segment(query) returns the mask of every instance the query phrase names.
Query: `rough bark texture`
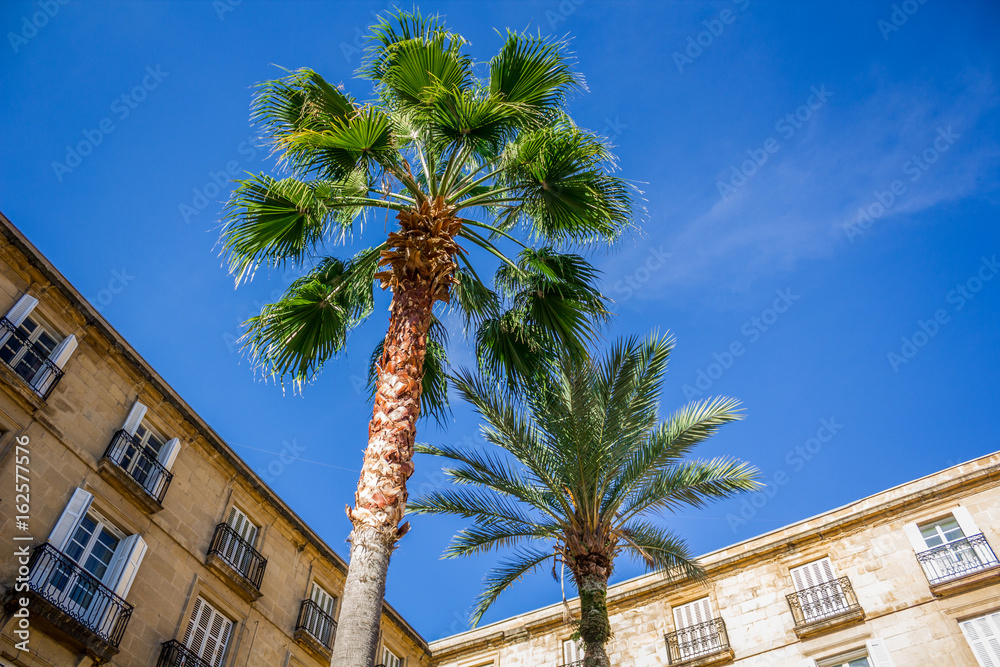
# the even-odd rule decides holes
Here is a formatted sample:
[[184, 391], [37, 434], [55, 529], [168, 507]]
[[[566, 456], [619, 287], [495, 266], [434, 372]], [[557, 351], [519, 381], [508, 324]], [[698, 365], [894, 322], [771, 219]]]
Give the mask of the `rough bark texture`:
[[351, 558], [331, 664], [340, 667], [369, 667], [374, 663], [388, 563], [396, 541], [408, 530], [408, 524], [400, 526], [407, 500], [406, 480], [412, 475], [416, 424], [419, 414], [427, 334], [432, 320], [432, 307], [436, 300], [447, 300], [455, 266], [452, 256], [456, 247], [451, 237], [459, 228], [440, 198], [433, 206], [426, 202], [420, 210], [399, 213], [400, 231], [389, 234], [390, 249], [383, 252], [382, 265], [386, 268], [376, 276], [393, 291], [389, 326], [377, 372], [377, 384], [366, 452], [355, 498], [355, 508], [346, 508], [353, 525], [351, 536]]
[[611, 562], [605, 557], [593, 554], [570, 559], [580, 598], [581, 612], [579, 632], [585, 648], [584, 667], [611, 667], [605, 646], [611, 635], [611, 630], [607, 607], [607, 585], [611, 572]]

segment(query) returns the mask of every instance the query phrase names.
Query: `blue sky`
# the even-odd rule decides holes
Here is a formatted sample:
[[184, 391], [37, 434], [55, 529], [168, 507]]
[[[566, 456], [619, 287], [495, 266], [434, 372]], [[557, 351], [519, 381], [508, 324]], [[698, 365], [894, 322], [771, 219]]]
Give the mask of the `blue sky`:
[[[612, 138], [624, 176], [640, 184], [649, 210], [640, 235], [595, 258], [618, 316], [608, 336], [668, 329], [678, 337], [662, 405], [669, 411], [692, 397], [725, 394], [743, 400], [749, 416], [703, 447], [702, 456], [737, 455], [757, 464], [770, 484], [770, 492], [665, 519], [701, 554], [1000, 448], [1000, 404], [995, 384], [1000, 368], [1000, 189], [999, 4], [987, 2], [700, 2], [525, 1], [488, 3], [424, 2], [421, 9], [445, 13], [450, 27], [469, 37], [477, 60], [493, 55], [505, 27], [569, 35], [590, 91], [571, 101], [577, 123]], [[236, 174], [271, 169], [248, 121], [253, 84], [280, 74], [274, 66], [311, 67], [364, 99], [369, 89], [352, 74], [360, 63], [359, 37], [386, 3], [219, 2], [118, 2], [47, 0], [0, 4], [2, 30], [0, 207], [135, 347], [336, 550], [347, 556], [345, 503], [352, 501], [370, 409], [359, 387], [370, 351], [386, 329], [386, 298], [350, 342], [350, 350], [299, 397], [258, 381], [233, 344], [241, 324], [295, 277], [278, 272], [235, 290], [215, 250], [219, 212]], [[491, 558], [443, 561], [438, 558], [460, 521], [418, 517], [392, 560], [387, 597], [428, 640], [460, 631]], [[489, 622], [559, 600], [558, 584], [542, 572], [511, 590], [484, 619]], [[446, 431], [425, 423], [418, 440], [477, 443], [477, 424], [459, 404]], [[447, 484], [435, 461], [419, 457], [410, 493]], [[622, 561], [614, 580], [641, 574], [640, 566]], [[452, 354], [469, 359], [456, 332]]]

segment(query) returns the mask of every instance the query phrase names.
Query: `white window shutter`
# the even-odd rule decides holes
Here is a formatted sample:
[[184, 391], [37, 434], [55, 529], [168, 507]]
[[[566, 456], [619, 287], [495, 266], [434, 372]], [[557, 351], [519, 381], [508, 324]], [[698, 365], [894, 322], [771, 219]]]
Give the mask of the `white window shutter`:
[[674, 608], [674, 618], [677, 629], [687, 628], [707, 622], [712, 618], [711, 613], [711, 609], [709, 597], [708, 596]]
[[887, 648], [884, 640], [880, 639], [874, 639], [866, 641], [866, 647], [871, 667], [894, 667], [894, 663]]
[[[71, 334], [65, 338], [53, 349], [48, 358], [57, 368], [62, 369], [78, 345], [75, 335]], [[40, 395], [44, 395], [48, 390], [55, 378], [55, 373], [48, 365], [44, 365], [36, 374], [30, 383]]]
[[16, 327], [20, 326], [30, 313], [38, 304], [38, 300], [28, 294], [24, 294], [6, 314], [6, 318]]
[[911, 545], [915, 553], [920, 553], [928, 550], [925, 539], [921, 533], [919, 527], [915, 522], [910, 524], [904, 525], [903, 530]]
[[960, 526], [965, 537], [969, 537], [981, 533], [967, 508], [961, 506], [957, 506], [952, 510], [952, 514]]
[[80, 488], [77, 488], [50, 534], [48, 540], [56, 549], [62, 550], [70, 536], [88, 510], [93, 500], [93, 495]]
[[181, 444], [179, 439], [175, 437], [166, 442], [160, 450], [157, 458], [159, 463], [165, 467], [168, 471], [171, 470], [173, 464], [179, 452]]
[[103, 583], [114, 591], [119, 597], [126, 598], [140, 565], [147, 550], [147, 545], [140, 535], [131, 535], [120, 542], [114, 554]]
[[960, 626], [975, 656], [980, 667], [1000, 667], [1000, 612], [989, 615], [971, 619], [961, 622]]
[[791, 573], [796, 590], [800, 591], [835, 579], [836, 577], [829, 558], [823, 558], [792, 569]]
[[135, 434], [136, 430], [142, 421], [148, 408], [137, 400], [136, 400], [128, 415], [122, 428], [127, 434], [131, 436]]
[[78, 342], [74, 334], [70, 334], [57, 345], [50, 354], [49, 358], [58, 368], [62, 369], [72, 354], [78, 346]]
[[197, 651], [200, 647], [200, 642], [197, 647], [192, 643], [197, 625], [199, 614], [204, 604], [203, 598], [198, 597], [195, 602], [190, 619], [183, 638], [183, 643], [185, 647], [193, 649]]

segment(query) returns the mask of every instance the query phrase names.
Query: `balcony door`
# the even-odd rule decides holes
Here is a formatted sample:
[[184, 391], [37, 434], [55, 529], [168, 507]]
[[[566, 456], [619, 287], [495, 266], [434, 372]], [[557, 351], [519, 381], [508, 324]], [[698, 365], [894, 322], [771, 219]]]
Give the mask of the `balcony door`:
[[232, 633], [233, 622], [202, 598], [197, 597], [183, 640], [184, 646], [193, 653], [213, 667], [219, 667], [222, 663], [228, 643]]
[[846, 596], [835, 575], [830, 558], [824, 558], [790, 570], [797, 593], [800, 606], [805, 623], [836, 615], [847, 610], [849, 606]]
[[65, 565], [59, 565], [53, 575], [47, 578], [45, 593], [63, 601], [65, 610], [80, 618], [87, 618], [101, 582], [105, 579], [117, 549], [124, 536], [99, 515], [91, 511], [81, 519], [63, 549], [64, 554], [93, 578], [88, 577], [78, 569]]
[[979, 569], [982, 563], [975, 549], [965, 538], [968, 537], [954, 516], [950, 516], [944, 519], [919, 526], [920, 532], [928, 551], [934, 550], [934, 557], [926, 562], [933, 571], [932, 579], [948, 578]]
[[127, 471], [137, 482], [145, 488], [155, 488], [160, 472], [152, 462], [159, 460], [160, 453], [164, 445], [165, 439], [143, 423], [136, 426], [136, 430], [130, 441], [126, 442], [125, 449], [122, 455], [121, 467]]
[[583, 661], [585, 657], [585, 650], [583, 640], [578, 640], [569, 639], [563, 641], [563, 665], [571, 665], [574, 663]]
[[678, 631], [678, 650], [682, 659], [690, 658], [718, 651], [721, 647], [720, 636], [714, 624], [707, 625], [712, 619], [710, 600], [707, 596], [680, 606], [673, 608], [675, 624]]
[[332, 624], [336, 605], [336, 598], [330, 594], [324, 589], [313, 582], [310, 599], [325, 616], [315, 615], [307, 621], [308, 630], [327, 647], [331, 645]]
[[4, 361], [19, 375], [30, 384], [42, 369], [44, 362], [50, 355], [57, 345], [54, 335], [40, 324], [30, 317], [25, 317], [16, 330], [16, 335], [6, 336], [0, 351], [0, 358]]
[[221, 552], [225, 559], [239, 572], [245, 574], [249, 571], [250, 567], [251, 550], [254, 546], [260, 528], [252, 522], [245, 513], [234, 505], [231, 509], [227, 522], [240, 540], [229, 539], [223, 546]]
[[395, 654], [388, 648], [383, 646], [382, 657], [381, 664], [387, 667], [403, 667], [403, 659]]

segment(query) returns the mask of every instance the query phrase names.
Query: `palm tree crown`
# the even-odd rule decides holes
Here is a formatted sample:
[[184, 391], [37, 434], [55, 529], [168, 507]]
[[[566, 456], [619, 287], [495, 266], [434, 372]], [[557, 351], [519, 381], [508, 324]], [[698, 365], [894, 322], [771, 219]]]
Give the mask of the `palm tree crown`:
[[433, 492], [410, 503], [414, 513], [454, 514], [474, 520], [472, 526], [457, 533], [446, 554], [455, 557], [513, 548], [513, 554], [488, 575], [473, 616], [476, 623], [500, 594], [526, 574], [553, 559], [571, 569], [582, 597], [581, 634], [586, 643], [607, 639], [607, 610], [591, 620], [605, 630], [588, 637], [588, 600], [583, 596], [590, 580], [607, 583], [617, 557], [622, 551], [670, 575], [699, 576], [700, 570], [680, 537], [650, 521], [650, 515], [705, 503], [756, 488], [757, 470], [736, 459], [688, 460], [689, 453], [727, 423], [743, 418], [737, 400], [721, 398], [691, 403], [661, 421], [656, 414], [661, 387], [673, 341], [668, 336], [643, 339], [630, 338], [618, 342], [602, 360], [590, 361], [565, 357], [532, 389], [515, 395], [497, 393], [494, 383], [461, 371], [454, 384], [484, 420], [483, 433], [486, 441], [498, 449], [476, 450], [420, 444], [418, 451], [451, 459], [455, 465], [447, 472], [460, 487]]
[[[568, 96], [584, 87], [561, 42], [509, 31], [480, 78], [464, 38], [446, 29], [440, 19], [402, 11], [381, 19], [373, 29], [368, 57], [359, 74], [373, 85], [374, 98], [363, 104], [310, 69], [302, 69], [261, 85], [252, 116], [270, 138], [285, 173], [281, 179], [264, 173], [239, 181], [228, 205], [222, 233], [223, 250], [238, 281], [250, 278], [259, 267], [314, 260], [316, 266], [252, 320], [243, 340], [254, 362], [268, 377], [291, 378], [299, 387], [345, 347], [349, 331], [372, 314], [375, 284], [392, 291], [387, 335], [372, 359], [373, 414], [354, 506], [346, 509], [352, 522], [351, 557], [332, 662], [341, 667], [366, 667], [373, 662], [389, 555], [402, 533], [417, 421], [422, 413], [440, 416], [446, 405], [444, 327], [436, 324], [441, 304], [449, 304], [462, 317], [484, 371], [508, 382], [542, 367], [558, 349], [582, 354], [607, 312], [591, 266], [567, 247], [612, 241], [632, 223], [633, 206], [630, 186], [613, 174], [614, 160], [603, 140], [573, 124], [564, 107]], [[351, 257], [325, 256], [326, 246], [359, 240], [364, 219], [385, 220], [387, 231], [374, 246], [357, 248]], [[500, 264], [491, 285], [483, 281], [475, 267], [485, 259]], [[388, 213], [395, 213], [395, 228], [388, 230]]]

